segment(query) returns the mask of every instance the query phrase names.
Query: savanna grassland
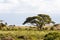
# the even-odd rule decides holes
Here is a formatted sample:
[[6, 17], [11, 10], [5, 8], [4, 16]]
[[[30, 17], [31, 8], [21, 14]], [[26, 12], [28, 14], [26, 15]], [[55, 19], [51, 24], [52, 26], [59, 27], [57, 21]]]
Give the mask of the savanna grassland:
[[58, 30], [40, 30], [42, 31], [37, 30], [33, 27], [27, 28], [23, 27], [25, 28], [21, 27], [22, 28], [18, 27], [5, 27], [1, 29], [0, 32], [0, 40], [60, 40], [60, 31]]
[[[23, 25], [29, 23], [33, 25], [34, 26], [18, 26], [20, 27], [13, 25], [7, 25], [7, 23], [0, 23], [0, 40], [60, 40], [60, 24], [55, 24], [55, 22], [51, 19], [49, 15], [43, 14], [38, 14], [37, 16], [27, 17], [25, 21], [24, 22], [23, 24], [22, 22]], [[51, 24], [54, 24], [50, 26], [49, 25]], [[45, 24], [49, 24], [48, 26]], [[46, 26], [48, 27], [45, 27]]]

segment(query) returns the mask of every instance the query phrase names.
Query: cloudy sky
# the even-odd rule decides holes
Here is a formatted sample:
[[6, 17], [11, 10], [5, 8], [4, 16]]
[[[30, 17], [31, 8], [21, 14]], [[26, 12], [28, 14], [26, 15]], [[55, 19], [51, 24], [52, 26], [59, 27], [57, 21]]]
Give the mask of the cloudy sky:
[[1, 20], [5, 20], [8, 24], [13, 24], [20, 25], [24, 22], [25, 18], [29, 16], [33, 16], [37, 14], [43, 14], [41, 13], [45, 14], [49, 14], [51, 16], [52, 20], [53, 20], [57, 23], [60, 23], [60, 17], [59, 19], [60, 15], [60, 0], [0, 0], [0, 18]]

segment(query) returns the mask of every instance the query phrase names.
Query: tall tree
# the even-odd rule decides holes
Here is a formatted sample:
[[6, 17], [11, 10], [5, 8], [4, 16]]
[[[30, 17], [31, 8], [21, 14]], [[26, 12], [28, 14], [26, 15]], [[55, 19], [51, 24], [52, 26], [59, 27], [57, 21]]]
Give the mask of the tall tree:
[[54, 23], [51, 19], [49, 15], [43, 14], [39, 14], [36, 16], [26, 18], [26, 20], [23, 24], [23, 25], [27, 23], [29, 23], [37, 26], [39, 30], [42, 29], [43, 25], [51, 23]]

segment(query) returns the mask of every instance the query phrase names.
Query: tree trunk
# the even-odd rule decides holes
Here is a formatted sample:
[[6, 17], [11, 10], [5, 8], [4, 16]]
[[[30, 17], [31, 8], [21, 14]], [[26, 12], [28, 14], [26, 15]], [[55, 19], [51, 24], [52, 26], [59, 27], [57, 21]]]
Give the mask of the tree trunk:
[[37, 24], [38, 27], [37, 28], [39, 31], [42, 30], [43, 24]]
[[39, 29], [42, 30], [43, 24], [40, 24]]

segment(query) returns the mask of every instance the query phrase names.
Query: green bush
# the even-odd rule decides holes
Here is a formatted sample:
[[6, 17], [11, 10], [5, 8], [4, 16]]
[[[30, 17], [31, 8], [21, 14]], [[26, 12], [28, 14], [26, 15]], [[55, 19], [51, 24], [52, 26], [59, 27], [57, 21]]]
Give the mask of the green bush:
[[58, 32], [51, 32], [49, 33], [44, 36], [44, 40], [57, 40], [58, 39], [59, 40], [60, 38], [60, 33]]

